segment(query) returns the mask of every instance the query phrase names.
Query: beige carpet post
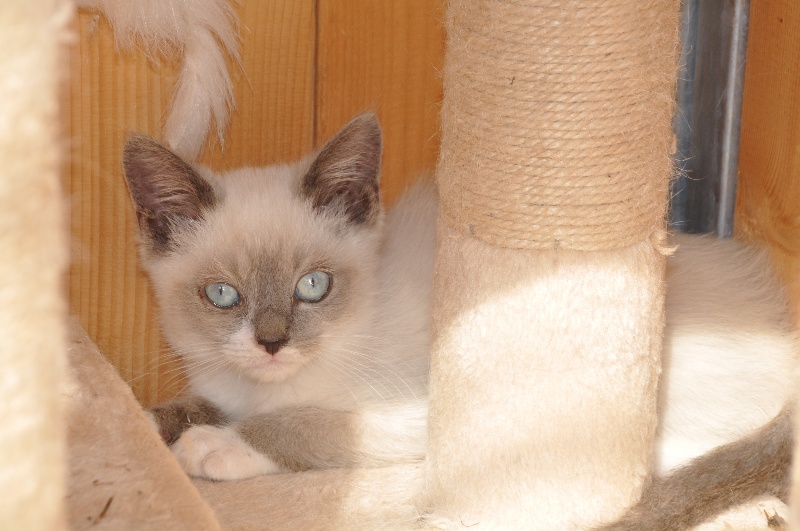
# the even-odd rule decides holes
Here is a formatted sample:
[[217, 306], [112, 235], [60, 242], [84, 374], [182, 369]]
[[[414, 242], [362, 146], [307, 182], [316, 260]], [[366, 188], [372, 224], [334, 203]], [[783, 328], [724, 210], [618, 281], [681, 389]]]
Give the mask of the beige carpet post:
[[[789, 529], [795, 531], [800, 530], [800, 466], [792, 466], [792, 482], [789, 502], [790, 514]], [[795, 396], [794, 426], [795, 436], [794, 444], [793, 463], [800, 463], [800, 439], [797, 435], [797, 427], [800, 426], [800, 397]], [[796, 378], [800, 377], [800, 374], [795, 374]]]
[[482, 529], [577, 530], [615, 517], [637, 498], [651, 462], [663, 322], [663, 233], [672, 146], [671, 122], [677, 61], [678, 1], [587, 0], [583, 2], [542, 0], [450, 0], [445, 17], [448, 36], [445, 62], [441, 152], [437, 175], [441, 199], [434, 302], [434, 336], [431, 371], [430, 449], [427, 473], [426, 509], [459, 525]]
[[58, 0], [0, 1], [0, 177], [0, 329], [3, 335], [0, 345], [0, 419], [0, 524], [4, 529], [55, 530], [64, 528], [63, 510], [64, 474], [63, 426], [59, 404], [60, 383], [66, 348], [64, 320], [66, 308], [63, 297], [62, 278], [66, 261], [66, 227], [59, 178], [59, 167], [62, 142], [58, 120], [58, 89], [63, 65], [61, 48], [68, 41], [65, 27], [71, 13], [69, 4]]

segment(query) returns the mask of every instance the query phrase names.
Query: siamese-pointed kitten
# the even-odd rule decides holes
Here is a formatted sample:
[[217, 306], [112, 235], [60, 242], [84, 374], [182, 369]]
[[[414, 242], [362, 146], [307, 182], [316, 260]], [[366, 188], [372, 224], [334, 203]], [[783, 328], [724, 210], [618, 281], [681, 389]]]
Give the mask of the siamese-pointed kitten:
[[188, 397], [154, 407], [152, 414], [163, 436], [190, 475], [222, 480], [303, 469], [375, 465], [422, 460], [426, 443], [427, 385], [431, 281], [433, 272], [435, 200], [429, 184], [421, 184], [406, 194], [389, 216], [384, 216], [379, 189], [382, 140], [377, 117], [369, 113], [353, 119], [316, 154], [295, 164], [239, 169], [221, 174], [186, 162], [147, 136], [130, 137], [124, 150], [124, 170], [139, 222], [141, 259], [150, 276], [159, 305], [162, 328], [171, 347], [184, 359], [191, 391]]
[[[151, 278], [160, 308], [161, 325], [172, 348], [185, 359], [191, 395], [153, 408], [154, 420], [189, 474], [214, 479], [235, 479], [284, 471], [411, 462], [423, 459], [426, 445], [427, 379], [436, 204], [432, 186], [423, 183], [409, 190], [386, 217], [379, 199], [381, 135], [376, 117], [368, 113], [352, 120], [315, 155], [291, 165], [239, 169], [221, 174], [187, 163], [148, 137], [131, 137], [124, 151], [124, 169], [140, 226], [142, 260]], [[787, 436], [788, 413], [768, 424], [790, 398], [798, 347], [783, 298], [764, 255], [735, 242], [692, 236], [677, 236], [678, 251], [668, 262], [663, 372], [660, 387], [655, 477], [641, 504], [631, 511], [633, 526], [619, 529], [661, 529], [659, 521], [681, 526], [689, 520], [673, 520], [670, 507], [698, 522], [759, 491], [771, 492], [771, 480], [783, 481], [786, 459], [770, 442]], [[685, 473], [666, 474], [700, 456]], [[745, 463], [739, 458], [761, 452]], [[669, 499], [667, 510], [657, 503]]]

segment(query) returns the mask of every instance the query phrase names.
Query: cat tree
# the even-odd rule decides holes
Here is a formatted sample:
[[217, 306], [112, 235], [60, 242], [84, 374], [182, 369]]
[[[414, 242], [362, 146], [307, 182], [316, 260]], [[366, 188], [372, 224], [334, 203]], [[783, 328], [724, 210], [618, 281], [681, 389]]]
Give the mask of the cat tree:
[[62, 421], [59, 395], [66, 344], [64, 319], [66, 306], [61, 290], [61, 280], [68, 259], [59, 178], [61, 146], [57, 101], [60, 78], [60, 51], [70, 13], [68, 4], [53, 0], [33, 0], [24, 2], [3, 2], [0, 6], [0, 66], [4, 75], [0, 90], [0, 260], [1, 287], [0, 326], [4, 337], [0, 346], [0, 399], [3, 427], [0, 434], [0, 517], [4, 527], [19, 529], [66, 529], [63, 513], [63, 481], [65, 474]]
[[437, 514], [484, 529], [580, 529], [613, 518], [636, 499], [651, 462], [663, 316], [664, 221], [670, 172], [671, 129], [677, 53], [678, 1], [633, 2], [608, 0], [572, 3], [453, 0], [448, 7], [441, 151], [437, 173], [441, 202], [434, 300], [434, 340], [431, 371], [430, 449], [427, 470], [427, 503]]
[[[0, 9], [0, 60], [7, 79], [25, 81], [0, 85], [0, 157], [4, 161], [0, 184], [0, 238], [8, 258], [0, 259], [6, 294], [0, 313], [6, 337], [0, 352], [7, 377], [0, 380], [6, 423], [0, 442], [0, 516], [8, 527], [57, 529], [63, 524], [63, 423], [70, 425], [70, 523], [76, 528], [139, 529], [156, 522], [160, 528], [207, 529], [263, 527], [296, 528], [409, 527], [420, 512], [431, 512], [428, 524], [489, 528], [576, 529], [616, 517], [637, 497], [650, 462], [662, 319], [663, 224], [670, 170], [672, 94], [676, 67], [677, 1], [594, 0], [578, 3], [451, 0], [446, 17], [448, 36], [442, 114], [442, 148], [437, 177], [441, 192], [431, 383], [431, 455], [426, 465], [373, 470], [311, 472], [232, 483], [189, 482], [143, 418], [130, 392], [79, 330], [70, 341], [74, 382], [63, 389], [69, 415], [65, 422], [57, 404], [59, 368], [65, 359], [64, 304], [57, 280], [64, 262], [57, 172], [59, 144], [55, 102], [58, 49], [68, 8], [54, 0], [3, 3]], [[222, 47], [235, 56], [229, 12], [222, 1], [209, 1], [217, 15], [194, 20], [187, 10], [161, 11], [161, 26], [147, 17], [166, 2], [139, 2], [140, 11], [119, 8], [133, 4], [108, 0], [83, 0], [110, 17], [124, 44], [139, 39], [156, 49], [166, 44], [185, 54], [182, 83], [168, 122], [167, 141], [190, 158], [200, 150], [211, 119], [223, 130], [230, 96], [227, 71], [220, 67]], [[177, 118], [188, 109], [198, 109], [200, 137], [181, 129]], [[208, 69], [196, 57], [213, 57]]]

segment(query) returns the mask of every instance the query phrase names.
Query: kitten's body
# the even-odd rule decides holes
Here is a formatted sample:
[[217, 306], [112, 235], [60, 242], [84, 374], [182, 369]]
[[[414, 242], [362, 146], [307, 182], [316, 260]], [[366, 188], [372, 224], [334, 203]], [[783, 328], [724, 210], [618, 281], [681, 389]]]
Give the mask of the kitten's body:
[[[402, 198], [384, 222], [377, 194], [380, 135], [375, 117], [361, 116], [349, 124], [315, 156], [294, 165], [241, 169], [222, 175], [188, 165], [153, 142], [137, 138], [126, 147], [126, 172], [143, 234], [143, 257], [158, 296], [163, 328], [170, 343], [185, 359], [195, 405], [168, 404], [154, 410], [167, 440], [178, 439], [173, 448], [189, 473], [221, 480], [281, 471], [411, 461], [424, 459], [431, 281], [433, 275], [435, 199], [431, 185], [417, 185]], [[730, 241], [683, 236], [676, 238], [680, 248], [668, 267], [667, 323], [656, 460], [660, 474], [759, 427], [775, 416], [789, 397], [797, 347], [782, 298], [761, 255]], [[327, 297], [314, 304], [291, 299], [293, 288], [303, 273], [319, 269], [331, 273], [333, 280]], [[202, 293], [203, 285], [223, 281], [241, 291], [243, 303], [224, 309], [212, 305]], [[182, 419], [202, 410], [199, 421], [220, 426], [196, 426]]]
[[676, 254], [668, 259], [667, 272], [666, 321], [662, 376], [660, 383], [657, 470], [663, 473], [720, 445], [736, 440], [766, 423], [778, 413], [791, 396], [798, 351], [798, 345], [784, 295], [772, 273], [772, 269], [764, 253], [734, 241], [705, 236], [676, 235], [672, 240], [679, 246]]
[[[768, 494], [787, 502], [790, 485], [791, 465], [793, 446], [792, 407], [786, 407], [780, 414], [763, 427], [741, 439], [715, 449], [666, 475], [651, 478], [640, 499], [621, 519], [595, 531], [680, 531], [694, 527], [724, 511]], [[765, 514], [765, 523], [769, 523], [770, 514]]]
[[[126, 146], [126, 174], [140, 221], [143, 261], [152, 279], [161, 310], [161, 323], [168, 341], [184, 359], [195, 403], [178, 402], [154, 410], [166, 440], [172, 441], [191, 427], [172, 448], [190, 473], [217, 479], [234, 479], [278, 470], [377, 464], [423, 459], [426, 439], [426, 406], [431, 282], [433, 274], [435, 199], [430, 183], [417, 185], [384, 220], [377, 189], [381, 147], [380, 132], [374, 116], [357, 118], [314, 157], [295, 164], [256, 169], [246, 168], [220, 175], [204, 168], [193, 168], [147, 138], [134, 138]], [[324, 270], [332, 276], [330, 291], [320, 302], [303, 302], [292, 296], [297, 282], [306, 272]], [[202, 292], [209, 283], [226, 283], [240, 292], [242, 302], [228, 308], [215, 307]], [[203, 417], [212, 424], [232, 424], [233, 428], [193, 426], [189, 414], [179, 414], [186, 406], [193, 411], [219, 409]], [[266, 462], [251, 449], [252, 445], [270, 456]], [[260, 343], [281, 343], [270, 351]], [[260, 441], [265, 438], [273, 442], [268, 449]], [[306, 444], [293, 444], [301, 435]]]
[[770, 495], [786, 500], [789, 488], [793, 435], [791, 410], [796, 374], [798, 342], [783, 293], [774, 276], [766, 254], [732, 240], [682, 235], [673, 238], [680, 245], [677, 254], [668, 260], [665, 340], [659, 400], [659, 425], [656, 437], [656, 477], [649, 483], [640, 500], [622, 519], [599, 529], [603, 531], [678, 531], [700, 524], [723, 511], [762, 495]]

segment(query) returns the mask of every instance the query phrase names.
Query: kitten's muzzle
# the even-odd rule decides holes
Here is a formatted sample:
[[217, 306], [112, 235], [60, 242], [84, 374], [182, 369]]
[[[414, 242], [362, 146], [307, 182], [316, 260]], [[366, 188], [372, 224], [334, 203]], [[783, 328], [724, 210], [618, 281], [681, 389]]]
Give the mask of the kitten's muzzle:
[[279, 338], [281, 339], [274, 340], [260, 339], [256, 342], [264, 347], [267, 352], [272, 355], [276, 354], [288, 341], [288, 338]]

